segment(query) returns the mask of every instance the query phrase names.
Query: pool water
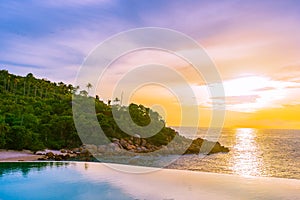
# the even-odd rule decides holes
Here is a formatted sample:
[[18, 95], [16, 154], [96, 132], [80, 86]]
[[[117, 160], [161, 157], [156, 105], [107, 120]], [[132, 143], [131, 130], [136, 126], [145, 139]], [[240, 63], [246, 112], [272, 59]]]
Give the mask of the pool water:
[[0, 200], [27, 200], [39, 200], [43, 199], [47, 200], [70, 199], [79, 200], [98, 199], [105, 200], [134, 199], [129, 195], [123, 192], [120, 189], [113, 186], [106, 181], [100, 181], [88, 179], [88, 178], [78, 171], [78, 165], [83, 165], [85, 164], [51, 162], [31, 163], [0, 163]]
[[300, 195], [300, 180], [266, 177], [244, 176], [200, 172], [184, 170], [164, 169], [136, 166], [102, 163], [78, 162], [22, 162], [0, 163], [0, 200], [55, 200], [65, 199], [80, 200], [98, 199], [105, 200], [128, 200], [126, 199], [138, 200], [167, 199], [171, 200], [202, 199], [212, 199], [216, 200], [233, 199], [281, 199], [298, 200]]

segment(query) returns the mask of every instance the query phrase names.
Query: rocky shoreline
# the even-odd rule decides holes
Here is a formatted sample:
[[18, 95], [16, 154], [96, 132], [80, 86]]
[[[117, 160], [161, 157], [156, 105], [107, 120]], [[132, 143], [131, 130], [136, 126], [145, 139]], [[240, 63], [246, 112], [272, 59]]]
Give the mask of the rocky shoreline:
[[93, 160], [93, 157], [113, 156], [124, 155], [143, 155], [147, 154], [164, 156], [169, 155], [196, 154], [202, 153], [207, 155], [221, 152], [225, 153], [229, 152], [229, 148], [223, 146], [218, 142], [214, 142], [199, 138], [192, 140], [186, 138], [179, 141], [170, 143], [166, 146], [162, 145], [160, 146], [156, 146], [150, 143], [145, 139], [133, 137], [131, 138], [121, 139], [113, 138], [112, 143], [104, 145], [85, 144], [78, 148], [74, 148], [69, 150], [63, 149], [59, 151], [54, 151], [48, 150], [35, 152], [37, 153], [34, 154], [42, 156], [37, 160], [53, 160], [57, 161], [70, 160], [76, 160], [89, 161]]

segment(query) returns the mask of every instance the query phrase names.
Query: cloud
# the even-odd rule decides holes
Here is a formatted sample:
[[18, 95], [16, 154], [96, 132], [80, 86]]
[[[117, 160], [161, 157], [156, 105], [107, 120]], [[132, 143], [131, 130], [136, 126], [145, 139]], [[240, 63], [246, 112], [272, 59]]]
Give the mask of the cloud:
[[262, 91], [268, 91], [277, 89], [274, 87], [264, 87], [262, 88], [254, 89], [253, 91], [261, 92]]
[[[93, 1], [85, 2], [86, 7], [81, 7], [81, 1], [76, 1], [72, 4], [69, 0], [64, 4], [70, 4], [70, 8], [67, 5], [59, 6], [56, 1], [46, 2], [34, 2], [30, 5], [20, 2], [13, 2], [0, 5], [1, 12], [0, 39], [0, 43], [1, 47], [0, 52], [0, 65], [6, 68], [10, 71], [21, 75], [25, 75], [30, 72], [34, 73], [38, 77], [43, 77], [47, 76], [49, 79], [73, 83], [77, 71], [84, 59], [95, 46], [111, 35], [125, 29], [130, 26], [124, 19], [114, 16], [114, 13], [110, 13], [100, 12], [107, 9], [108, 4]], [[110, 2], [109, 7], [114, 6]], [[55, 3], [59, 7], [54, 7]]]
[[288, 86], [284, 88], [288, 89], [300, 89], [300, 85], [295, 85], [297, 86]]
[[272, 77], [274, 80], [283, 81], [287, 81], [291, 82], [300, 83], [300, 63], [299, 65], [295, 65], [282, 67], [273, 74]]
[[[225, 97], [226, 103], [226, 105], [231, 105], [242, 104], [247, 103], [247, 104], [251, 103], [255, 103], [258, 98], [260, 98], [260, 96], [258, 95], [243, 95], [241, 96], [227, 96]], [[225, 98], [221, 97], [212, 97], [209, 99], [216, 100], [221, 100]]]

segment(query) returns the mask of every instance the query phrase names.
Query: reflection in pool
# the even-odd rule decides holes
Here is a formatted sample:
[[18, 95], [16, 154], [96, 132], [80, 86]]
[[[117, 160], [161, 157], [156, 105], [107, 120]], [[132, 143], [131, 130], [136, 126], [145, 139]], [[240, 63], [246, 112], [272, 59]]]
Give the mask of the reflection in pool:
[[[106, 200], [115, 199], [117, 200], [122, 199], [133, 199], [127, 194], [126, 194], [119, 189], [109, 184], [109, 182], [93, 181], [86, 179], [83, 174], [78, 171], [75, 163], [65, 163], [41, 162], [39, 163], [0, 163], [0, 199], [3, 200], [28, 199], [32, 200], [53, 199], [80, 199], [84, 200], [93, 199], [108, 199]], [[83, 169], [88, 169], [86, 163]]]

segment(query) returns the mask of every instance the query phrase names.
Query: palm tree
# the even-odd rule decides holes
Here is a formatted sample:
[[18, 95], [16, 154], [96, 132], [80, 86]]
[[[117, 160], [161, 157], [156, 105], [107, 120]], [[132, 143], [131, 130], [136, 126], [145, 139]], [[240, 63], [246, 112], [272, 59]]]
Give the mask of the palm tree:
[[17, 84], [21, 81], [17, 78], [15, 78], [14, 81], [14, 93], [15, 93], [17, 89]]
[[7, 91], [11, 90], [10, 89], [10, 77], [12, 76], [8, 75], [7, 78]]
[[93, 87], [91, 83], [88, 83], [86, 86], [88, 90], [88, 94], [89, 93], [91, 88]]
[[117, 105], [119, 101], [120, 103], [120, 101], [117, 96], [113, 101], [113, 103], [114, 101]]

